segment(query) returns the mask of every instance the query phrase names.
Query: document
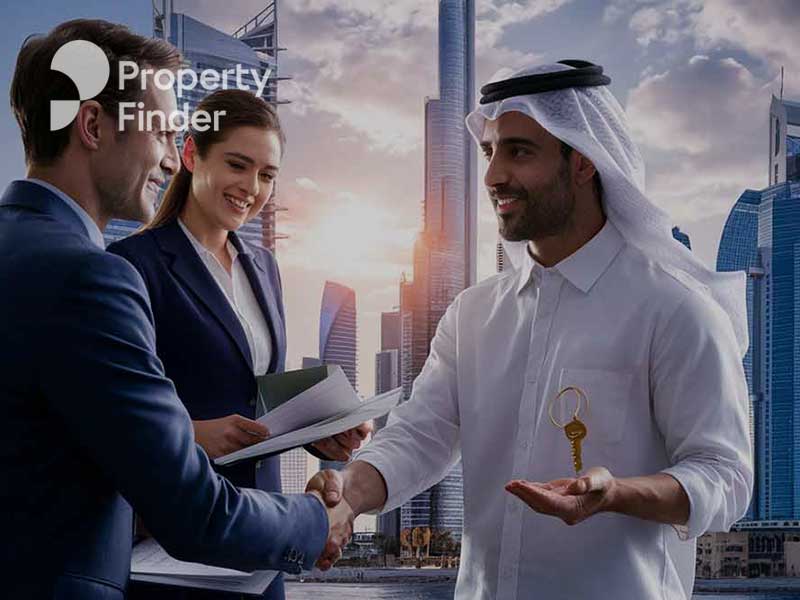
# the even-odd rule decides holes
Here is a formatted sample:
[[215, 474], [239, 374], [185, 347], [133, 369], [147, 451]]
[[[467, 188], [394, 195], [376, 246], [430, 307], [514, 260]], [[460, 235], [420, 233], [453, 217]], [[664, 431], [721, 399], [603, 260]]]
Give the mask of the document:
[[136, 544], [133, 549], [131, 563], [131, 580], [175, 586], [235, 592], [256, 595], [262, 594], [277, 575], [278, 571], [256, 571], [249, 573], [231, 569], [181, 561], [173, 558], [151, 537]]
[[215, 464], [230, 465], [242, 460], [265, 456], [307, 444], [351, 429], [366, 421], [386, 415], [397, 405], [401, 397], [402, 389], [398, 388], [363, 401], [358, 396], [339, 366], [325, 366], [262, 376], [258, 378], [259, 393], [267, 412], [257, 420], [264, 424], [271, 433], [267, 440], [215, 459]]

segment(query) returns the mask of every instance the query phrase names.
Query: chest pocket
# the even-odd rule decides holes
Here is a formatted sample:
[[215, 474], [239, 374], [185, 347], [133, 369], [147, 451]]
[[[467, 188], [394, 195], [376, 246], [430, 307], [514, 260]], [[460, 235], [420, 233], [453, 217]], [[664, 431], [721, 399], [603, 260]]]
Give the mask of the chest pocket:
[[[558, 391], [570, 386], [581, 388], [588, 400], [588, 407], [582, 403], [578, 418], [585, 423], [588, 431], [584, 444], [589, 445], [620, 442], [625, 430], [633, 376], [630, 372], [595, 369], [583, 369], [563, 368], [560, 374]], [[575, 394], [569, 393], [562, 396], [562, 400], [553, 410], [553, 415], [563, 423], [569, 421], [573, 413], [576, 400]]]

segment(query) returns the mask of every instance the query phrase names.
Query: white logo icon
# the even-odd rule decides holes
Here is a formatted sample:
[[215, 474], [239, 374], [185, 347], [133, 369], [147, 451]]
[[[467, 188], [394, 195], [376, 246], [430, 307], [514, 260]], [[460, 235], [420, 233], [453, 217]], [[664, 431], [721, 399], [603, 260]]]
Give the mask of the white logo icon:
[[81, 101], [90, 99], [98, 95], [104, 88], [109, 79], [110, 67], [108, 60], [103, 50], [94, 43], [82, 40], [74, 40], [63, 45], [54, 55], [51, 64], [51, 69], [63, 73], [72, 80], [78, 90], [80, 100], [51, 100], [51, 107], [50, 130], [55, 131], [63, 128], [72, 123], [78, 112]]

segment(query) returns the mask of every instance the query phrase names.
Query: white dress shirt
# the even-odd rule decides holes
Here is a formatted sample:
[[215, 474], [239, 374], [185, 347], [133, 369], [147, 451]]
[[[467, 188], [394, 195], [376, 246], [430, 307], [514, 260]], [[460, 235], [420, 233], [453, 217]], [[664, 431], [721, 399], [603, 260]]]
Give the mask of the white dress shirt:
[[[384, 511], [396, 508], [441, 479], [460, 457], [463, 463], [464, 521], [461, 564], [456, 591], [458, 600], [506, 600], [521, 598], [585, 600], [594, 598], [674, 600], [691, 598], [695, 564], [695, 537], [709, 530], [727, 530], [747, 509], [752, 487], [747, 389], [736, 341], [727, 315], [680, 272], [669, 272], [627, 243], [609, 221], [584, 247], [552, 268], [543, 268], [530, 258], [522, 268], [494, 276], [459, 294], [440, 322], [426, 364], [416, 380], [410, 400], [396, 409], [389, 424], [357, 456], [382, 472], [389, 492]], [[619, 478], [669, 472], [680, 482], [690, 499], [691, 513], [686, 527], [674, 527], [613, 513], [600, 513], [571, 528], [556, 518], [538, 514], [503, 489], [512, 478], [542, 482], [575, 475], [568, 441], [548, 418], [548, 404], [567, 384], [581, 387], [589, 397], [589, 409], [579, 414], [589, 431], [582, 445], [583, 467], [603, 465]], [[562, 420], [572, 413], [563, 407], [554, 412]]]
[[91, 241], [100, 248], [105, 248], [105, 245], [102, 233], [96, 223], [89, 215], [84, 208], [60, 189], [45, 181], [35, 178], [28, 178], [20, 181], [25, 181], [33, 183], [45, 188], [54, 194], [62, 200], [75, 212], [83, 224]]
[[206, 267], [220, 288], [238, 319], [245, 333], [253, 364], [254, 374], [258, 376], [265, 374], [268, 370], [272, 354], [271, 338], [266, 320], [241, 263], [238, 259], [239, 253], [233, 244], [228, 239], [226, 249], [232, 259], [231, 274], [224, 268], [211, 251], [204, 247], [192, 234], [179, 218], [178, 223]]

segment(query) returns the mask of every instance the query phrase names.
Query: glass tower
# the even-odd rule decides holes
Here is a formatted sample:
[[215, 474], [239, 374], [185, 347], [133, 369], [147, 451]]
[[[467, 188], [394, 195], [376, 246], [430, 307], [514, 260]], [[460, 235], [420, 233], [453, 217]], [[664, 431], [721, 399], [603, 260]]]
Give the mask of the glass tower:
[[[760, 294], [760, 283], [764, 273], [760, 263], [758, 249], [758, 232], [759, 206], [761, 202], [761, 192], [746, 190], [733, 207], [725, 223], [719, 245], [716, 269], [721, 272], [734, 271], [743, 271], [747, 272], [746, 291], [746, 300], [750, 345], [743, 359], [744, 370], [747, 382], [750, 401], [749, 416], [751, 443], [757, 456], [764, 453], [757, 447], [760, 440], [755, 434], [761, 420], [758, 415], [762, 407], [762, 399], [758, 392], [760, 386], [756, 384], [759, 378], [754, 366], [761, 362], [753, 358], [758, 355], [759, 345], [759, 330], [757, 318], [760, 314], [760, 308], [755, 303]], [[764, 497], [763, 483], [759, 467], [759, 460], [755, 461], [756, 472], [753, 498], [745, 519], [754, 520], [759, 513], [759, 499]]]
[[[415, 243], [413, 283], [405, 280], [401, 284], [401, 349], [400, 356], [401, 378], [405, 398], [410, 397], [413, 381], [419, 374], [428, 355], [430, 344], [439, 321], [457, 294], [476, 281], [477, 207], [475, 149], [464, 124], [465, 117], [474, 107], [475, 81], [474, 33], [475, 17], [474, 0], [439, 0], [438, 47], [439, 96], [425, 99], [425, 196], [423, 204], [423, 227]], [[462, 472], [458, 465], [442, 482], [419, 495], [401, 508], [401, 528], [427, 527], [449, 531], [455, 540], [460, 540], [463, 518]]]
[[[324, 288], [320, 316], [319, 345], [319, 355], [323, 364], [340, 366], [353, 388], [357, 390], [357, 334], [356, 311], [356, 296], [354, 290], [337, 282], [326, 281]], [[321, 469], [340, 469], [344, 463], [333, 461], [321, 461]]]

